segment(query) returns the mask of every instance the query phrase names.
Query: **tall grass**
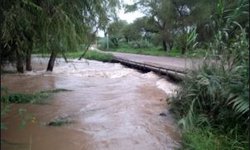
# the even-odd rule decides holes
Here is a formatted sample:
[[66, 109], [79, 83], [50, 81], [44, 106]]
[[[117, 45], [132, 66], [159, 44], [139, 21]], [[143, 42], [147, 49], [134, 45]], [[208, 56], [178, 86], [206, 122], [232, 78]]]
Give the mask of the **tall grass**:
[[[172, 106], [172, 110], [176, 115], [179, 120], [178, 124], [183, 128], [183, 149], [197, 149], [195, 150], [205, 149], [217, 150], [222, 149], [249, 149], [249, 125], [248, 127], [249, 119], [249, 50], [248, 52], [249, 44], [246, 30], [234, 20], [235, 14], [241, 15], [240, 8], [249, 5], [247, 1], [242, 1], [237, 9], [231, 9], [231, 13], [227, 10], [228, 17], [226, 16], [221, 19], [227, 19], [219, 22], [224, 22], [227, 24], [217, 24], [218, 31], [215, 35], [214, 41], [210, 44], [211, 48], [211, 52], [204, 63], [199, 69], [188, 73], [181, 84], [181, 87], [178, 91], [171, 104]], [[229, 37], [228, 35], [232, 28], [234, 29], [234, 34]], [[218, 9], [222, 9], [222, 3], [218, 3]], [[218, 13], [223, 13], [223, 11], [218, 11]], [[248, 4], [242, 4], [243, 2]]]
[[[249, 87], [248, 74], [249, 70], [248, 65], [242, 65], [236, 66], [231, 69], [223, 65], [207, 64], [206, 63], [197, 71], [193, 71], [188, 74], [183, 81], [176, 97], [173, 98], [172, 109], [179, 120], [179, 124], [183, 129], [184, 135], [188, 135], [189, 142], [193, 142], [195, 136], [204, 136], [202, 132], [201, 128], [212, 128], [211, 135], [215, 135], [215, 138], [229, 147], [237, 146], [244, 150], [248, 145], [248, 141], [249, 125], [248, 127], [249, 119]], [[222, 136], [226, 136], [229, 140], [223, 142], [223, 138], [218, 138]], [[203, 142], [211, 138], [207, 135]], [[213, 146], [214, 139], [209, 143]], [[196, 144], [202, 142], [196, 141], [192, 144]], [[196, 132], [198, 128], [199, 134]], [[194, 137], [190, 135], [191, 132]], [[202, 140], [202, 139], [203, 138], [196, 138]]]

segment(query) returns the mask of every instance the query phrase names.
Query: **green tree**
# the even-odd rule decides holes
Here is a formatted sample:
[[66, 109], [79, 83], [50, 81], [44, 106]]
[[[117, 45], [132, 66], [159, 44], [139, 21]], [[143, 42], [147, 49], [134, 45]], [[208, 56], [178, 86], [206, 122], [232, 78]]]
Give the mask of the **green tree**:
[[[119, 4], [119, 1], [111, 0], [99, 0], [87, 1], [75, 0], [71, 1], [53, 0], [44, 0], [46, 1], [33, 0], [11, 1], [3, 0], [1, 3], [1, 14], [0, 16], [2, 21], [0, 26], [1, 28], [1, 56], [8, 56], [3, 54], [12, 54], [17, 62], [17, 68], [18, 72], [23, 72], [23, 62], [25, 55], [28, 61], [30, 57], [32, 48], [34, 45], [51, 53], [47, 69], [48, 71], [52, 71], [56, 57], [59, 52], [63, 53], [68, 50], [79, 49], [79, 45], [88, 42], [88, 35], [99, 28], [103, 28], [108, 22], [108, 15], [113, 12], [113, 8]], [[26, 64], [30, 64], [27, 60]]]
[[129, 24], [126, 21], [122, 20], [116, 20], [110, 24], [107, 29], [107, 32], [112, 43], [117, 47], [119, 46], [119, 41], [124, 38], [123, 31], [123, 29]]
[[139, 28], [134, 24], [129, 24], [125, 26], [124, 27], [122, 30], [122, 34], [126, 40], [127, 44], [129, 41], [140, 39], [141, 37], [140, 28]]
[[196, 0], [184, 1], [186, 0], [167, 0], [163, 1], [159, 0], [138, 0], [132, 5], [127, 5], [127, 11], [133, 11], [137, 9], [141, 10], [148, 18], [149, 16], [148, 22], [154, 30], [156, 34], [158, 32], [160, 39], [161, 37], [163, 49], [167, 51], [167, 50], [171, 49], [173, 45], [174, 39], [177, 35], [183, 34], [187, 34], [189, 30], [189, 27], [196, 26], [203, 18], [207, 18], [211, 13], [210, 5], [214, 4], [207, 0], [198, 1]]

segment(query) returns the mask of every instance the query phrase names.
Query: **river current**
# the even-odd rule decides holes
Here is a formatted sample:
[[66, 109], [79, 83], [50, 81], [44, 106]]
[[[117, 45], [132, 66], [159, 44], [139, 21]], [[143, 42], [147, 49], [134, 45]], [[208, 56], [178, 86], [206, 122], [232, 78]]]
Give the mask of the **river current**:
[[[12, 104], [10, 113], [0, 120], [7, 124], [7, 129], [1, 132], [1, 140], [6, 142], [1, 143], [1, 149], [8, 150], [19, 150], [23, 149], [42, 150], [171, 150], [179, 147], [180, 135], [175, 122], [168, 110], [167, 100], [178, 86], [151, 72], [147, 73], [141, 73], [133, 69], [127, 68], [117, 63], [105, 63], [96, 61], [84, 60], [71, 60], [67, 63], [60, 59], [57, 59], [53, 72], [45, 72], [47, 59], [43, 58], [36, 58], [32, 60], [34, 71], [21, 74], [3, 74], [1, 77], [1, 86], [6, 87], [12, 92], [32, 93], [44, 90], [57, 89], [66, 89], [71, 91], [54, 93], [49, 99], [49, 103], [41, 105], [37, 104]], [[19, 128], [20, 122], [20, 117], [17, 112], [20, 108], [26, 109], [28, 113], [32, 114], [33, 118], [24, 128]], [[66, 117], [72, 119], [72, 123], [59, 127], [45, 125], [52, 120], [60, 117]]]

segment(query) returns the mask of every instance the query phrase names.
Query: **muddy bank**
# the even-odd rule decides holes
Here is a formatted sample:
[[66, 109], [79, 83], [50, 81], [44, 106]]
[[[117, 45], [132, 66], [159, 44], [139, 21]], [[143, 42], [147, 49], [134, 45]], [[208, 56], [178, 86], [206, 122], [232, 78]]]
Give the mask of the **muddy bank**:
[[[172, 93], [176, 86], [169, 82], [150, 72], [145, 74], [140, 73], [132, 69], [126, 68], [119, 64], [104, 63], [95, 61], [79, 61], [75, 60], [67, 64], [60, 60], [57, 61], [53, 72], [45, 72], [46, 65], [44, 59], [34, 59], [35, 64], [33, 72], [27, 72], [23, 75], [19, 74], [6, 74], [1, 76], [1, 85], [7, 87], [12, 91], [29, 93], [44, 90], [60, 88], [67, 89], [72, 91], [56, 93], [49, 98], [49, 104], [44, 105], [26, 104], [13, 104], [11, 113], [2, 120], [7, 123], [8, 130], [1, 132], [1, 139], [6, 141], [1, 146], [2, 149], [19, 149], [52, 150], [56, 149], [67, 150], [111, 150], [115, 149], [120, 150], [137, 150], [141, 149], [146, 150], [161, 150], [174, 149], [179, 146], [180, 137], [173, 119], [167, 110], [168, 106], [165, 100]], [[18, 108], [26, 108], [28, 112], [32, 114], [35, 119], [22, 129], [18, 128], [19, 123]], [[72, 123], [61, 126], [47, 126], [46, 124], [59, 117], [70, 118]], [[167, 114], [162, 117], [161, 113]]]

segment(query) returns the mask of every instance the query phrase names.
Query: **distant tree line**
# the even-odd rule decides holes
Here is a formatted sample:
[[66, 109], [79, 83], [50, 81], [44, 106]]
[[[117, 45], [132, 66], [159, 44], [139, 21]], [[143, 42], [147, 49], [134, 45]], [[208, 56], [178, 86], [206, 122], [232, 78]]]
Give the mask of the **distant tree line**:
[[[235, 37], [235, 33], [241, 29], [237, 24], [238, 24], [243, 28], [249, 29], [248, 20], [248, 15], [246, 12], [248, 11], [247, 0], [234, 1], [216, 0], [166, 0], [136, 0], [133, 5], [126, 5], [126, 11], [131, 12], [138, 10], [144, 13], [144, 17], [136, 19], [133, 23], [129, 24], [122, 20], [117, 19], [109, 25], [107, 32], [109, 35], [111, 42], [116, 46], [118, 46], [120, 41], [125, 38], [126, 41], [134, 41], [140, 39], [145, 39], [157, 45], [162, 45], [162, 49], [169, 52], [174, 46], [181, 50], [183, 55], [188, 49], [198, 47], [208, 48], [209, 43], [213, 42], [215, 34], [219, 31], [221, 26], [228, 23], [226, 16], [229, 14], [235, 15], [233, 20], [238, 23], [230, 26], [228, 34], [228, 38], [232, 39]], [[218, 6], [221, 2], [224, 4], [222, 9], [218, 11]], [[237, 7], [237, 13], [235, 10]]]

